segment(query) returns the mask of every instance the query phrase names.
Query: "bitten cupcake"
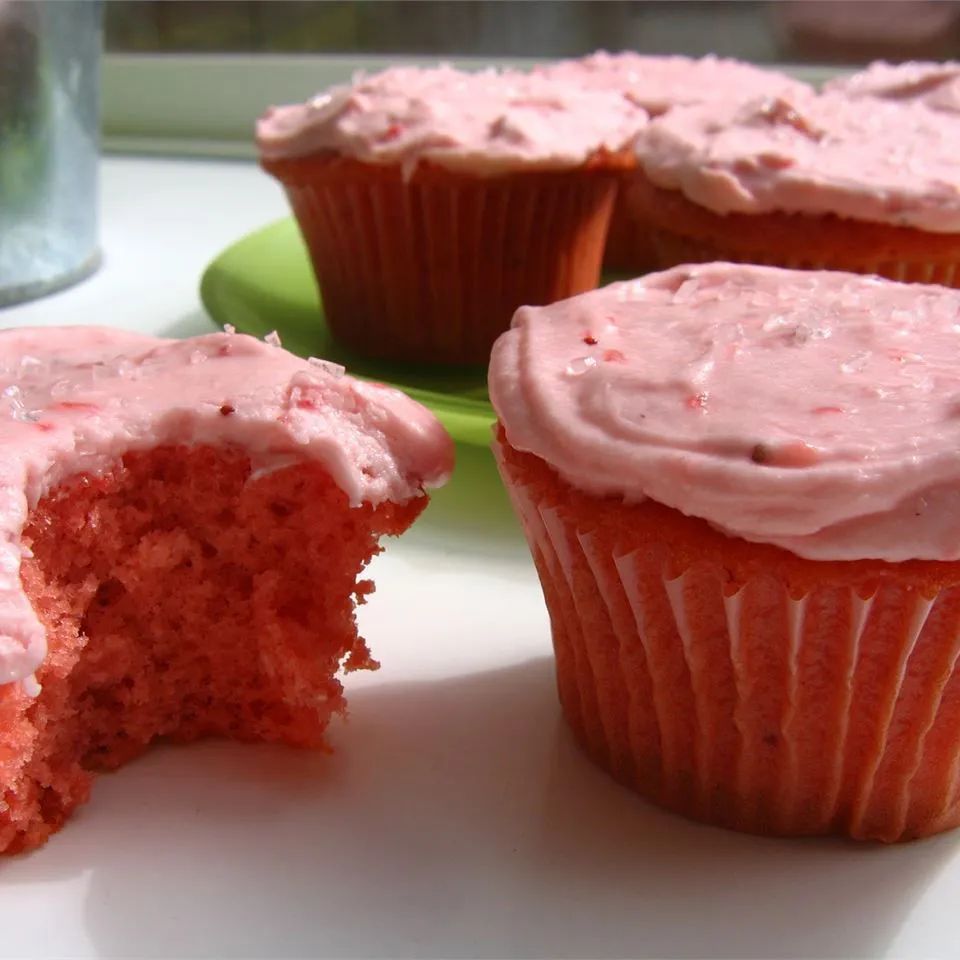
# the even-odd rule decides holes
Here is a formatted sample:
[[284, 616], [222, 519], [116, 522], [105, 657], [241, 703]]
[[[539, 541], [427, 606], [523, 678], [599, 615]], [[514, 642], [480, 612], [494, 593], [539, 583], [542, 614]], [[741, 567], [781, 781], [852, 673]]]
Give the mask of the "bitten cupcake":
[[942, 287], [901, 284], [873, 277], [718, 263], [680, 268], [611, 286], [543, 308], [522, 308], [492, 351], [489, 392], [500, 419], [495, 446], [501, 472], [528, 536], [550, 611], [561, 706], [577, 737], [599, 764], [655, 802], [691, 817], [741, 830], [784, 835], [838, 834], [890, 842], [925, 836], [960, 824], [960, 421], [960, 293]]
[[612, 91], [584, 91], [575, 86], [515, 72], [464, 73], [448, 67], [430, 69], [393, 68], [320, 94], [304, 105], [273, 108], [258, 122], [257, 137], [263, 167], [283, 183], [309, 249], [330, 328], [340, 341], [360, 354], [392, 360], [457, 364], [485, 364], [492, 343], [519, 305], [545, 303], [595, 287], [619, 171], [636, 165], [631, 144], [647, 118], [645, 111]]
[[915, 101], [893, 102], [867, 98], [855, 99], [837, 92], [803, 98], [772, 98], [739, 105], [679, 108], [652, 122], [640, 136], [637, 149], [643, 172], [630, 198], [638, 214], [650, 221], [659, 264], [664, 267], [686, 262], [728, 260], [810, 269], [826, 268], [881, 275], [900, 280], [960, 285], [960, 150], [960, 120]]
[[[681, 56], [646, 56], [631, 52], [611, 53], [599, 51], [586, 57], [540, 65], [533, 71], [563, 83], [573, 83], [585, 89], [617, 90], [652, 116], [659, 116], [676, 107], [709, 103], [733, 103], [764, 96], [804, 96], [813, 92], [811, 87], [780, 72], [761, 68], [732, 59], [707, 56], [697, 59]], [[612, 215], [604, 256], [604, 268], [636, 274], [652, 269], [655, 259], [646, 223], [634, 213], [628, 197], [634, 178], [629, 172], [624, 177]]]
[[296, 358], [279, 347], [229, 332], [171, 341], [107, 328], [77, 326], [0, 331], [0, 855], [39, 847], [87, 799], [95, 772], [117, 768], [161, 738], [184, 742], [210, 736], [323, 748], [330, 719], [346, 711], [340, 674], [378, 667], [357, 628], [355, 609], [375, 588], [362, 572], [385, 536], [403, 533], [427, 504], [426, 490], [444, 483], [452, 469], [452, 441], [431, 413], [395, 389], [356, 381], [333, 364]]

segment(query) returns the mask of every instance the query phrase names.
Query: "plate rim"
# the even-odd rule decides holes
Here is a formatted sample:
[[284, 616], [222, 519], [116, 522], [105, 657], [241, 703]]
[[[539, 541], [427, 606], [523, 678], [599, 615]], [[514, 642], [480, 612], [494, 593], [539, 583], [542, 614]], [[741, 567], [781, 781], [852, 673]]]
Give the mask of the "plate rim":
[[[478, 446], [489, 446], [497, 416], [489, 400], [484, 401], [466, 398], [425, 387], [413, 386], [348, 369], [349, 375], [366, 382], [377, 381], [406, 394], [429, 409], [438, 419], [456, 441]], [[270, 330], [256, 331], [241, 317], [225, 317], [218, 290], [225, 279], [233, 285], [233, 272], [227, 269], [227, 263], [238, 251], [272, 233], [288, 230], [293, 226], [299, 236], [295, 217], [289, 215], [270, 222], [234, 240], [214, 255], [201, 272], [199, 287], [199, 296], [205, 310], [213, 322], [219, 325], [232, 324], [238, 331], [261, 337]], [[282, 323], [276, 330], [283, 337]]]

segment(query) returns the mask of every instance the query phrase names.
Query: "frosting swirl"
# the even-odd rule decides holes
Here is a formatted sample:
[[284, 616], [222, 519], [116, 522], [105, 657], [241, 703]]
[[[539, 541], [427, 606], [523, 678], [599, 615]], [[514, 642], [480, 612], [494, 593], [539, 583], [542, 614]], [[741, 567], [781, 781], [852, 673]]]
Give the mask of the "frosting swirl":
[[636, 149], [640, 163], [650, 180], [660, 187], [679, 189], [690, 199], [716, 213], [771, 213], [835, 214], [857, 220], [908, 226], [928, 231], [950, 233], [960, 230], [960, 121], [918, 103], [852, 98], [838, 92], [815, 96], [756, 100], [739, 104], [715, 104], [678, 108], [652, 121], [638, 138]]
[[560, 82], [570, 82], [589, 89], [618, 90], [654, 117], [674, 107], [709, 102], [732, 102], [763, 96], [802, 96], [813, 92], [811, 87], [782, 73], [734, 60], [711, 55], [696, 59], [684, 56], [647, 56], [631, 52], [612, 53], [598, 51], [588, 56], [538, 65], [532, 72]]
[[748, 540], [775, 544], [812, 559], [960, 560], [960, 291], [833, 272], [805, 272], [719, 263], [680, 267], [631, 282], [619, 283], [545, 307], [523, 307], [493, 350], [489, 381], [491, 397], [512, 446], [544, 458], [566, 481], [587, 492], [635, 501], [648, 497]]
[[614, 90], [585, 90], [577, 86], [519, 72], [486, 70], [471, 74], [445, 66], [436, 68], [395, 67], [370, 76], [358, 75], [352, 84], [330, 88], [304, 104], [271, 108], [258, 122], [256, 136], [262, 157], [282, 160], [326, 151], [368, 163], [401, 164], [409, 172], [423, 159], [444, 167], [488, 174], [528, 168], [560, 169], [580, 167], [598, 152], [627, 150], [647, 120], [646, 112]]
[[912, 61], [898, 64], [876, 61], [863, 70], [848, 76], [835, 78], [824, 84], [824, 91], [840, 93], [853, 98], [868, 97], [900, 102], [920, 102], [932, 109], [953, 113], [960, 113], [960, 63], [954, 61], [941, 63]]

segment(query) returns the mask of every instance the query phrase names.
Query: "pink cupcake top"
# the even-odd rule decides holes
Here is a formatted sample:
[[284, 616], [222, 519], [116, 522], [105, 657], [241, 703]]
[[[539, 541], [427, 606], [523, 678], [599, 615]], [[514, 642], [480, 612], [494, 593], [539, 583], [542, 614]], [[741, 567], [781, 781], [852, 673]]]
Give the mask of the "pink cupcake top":
[[864, 70], [848, 76], [836, 78], [824, 85], [824, 91], [841, 93], [852, 98], [869, 97], [900, 102], [920, 102], [933, 109], [960, 114], [960, 62], [910, 62], [892, 64], [877, 60]]
[[719, 263], [679, 267], [630, 282], [617, 283], [549, 306], [521, 308], [493, 349], [489, 381], [491, 398], [512, 447], [538, 455], [575, 487], [596, 495], [614, 495], [635, 503], [647, 497], [709, 522], [724, 533], [779, 546], [812, 559], [960, 560], [960, 291], [835, 272], [806, 272]]
[[0, 331], [0, 684], [29, 678], [45, 657], [45, 633], [22, 589], [19, 572], [22, 549], [19, 539], [30, 509], [62, 481], [78, 474], [102, 472], [129, 451], [162, 445], [233, 444], [247, 452], [256, 471], [268, 471], [303, 461], [321, 462], [353, 504], [406, 500], [446, 481], [452, 468], [452, 442], [440, 424], [427, 410], [395, 389], [356, 381], [331, 364], [304, 361], [279, 348], [247, 336], [220, 333], [184, 340], [164, 340], [105, 328], [71, 327]]
[[631, 52], [611, 53], [599, 51], [585, 57], [536, 66], [533, 72], [560, 82], [570, 82], [588, 89], [618, 90], [654, 117], [678, 106], [712, 102], [732, 102], [764, 96], [794, 96], [812, 93], [811, 87], [780, 72], [761, 68], [732, 59], [707, 56], [697, 59], [681, 56], [646, 56]]
[[435, 68], [395, 67], [370, 76], [358, 75], [352, 84], [330, 88], [304, 104], [271, 108], [257, 123], [257, 143], [263, 158], [281, 159], [327, 152], [368, 163], [401, 164], [408, 174], [422, 161], [477, 174], [493, 174], [533, 168], [560, 169], [579, 167], [600, 151], [616, 152], [629, 149], [639, 129], [646, 124], [647, 113], [615, 91], [585, 91], [576, 86], [514, 71], [486, 70], [471, 74], [446, 66]]
[[960, 232], [960, 121], [917, 102], [888, 102], [830, 93], [818, 96], [756, 100], [740, 104], [716, 104], [679, 108], [651, 122], [637, 139], [637, 157], [650, 180], [657, 186], [679, 190], [692, 201], [718, 214], [787, 212], [816, 215], [833, 214], [857, 220], [909, 226], [931, 232]]

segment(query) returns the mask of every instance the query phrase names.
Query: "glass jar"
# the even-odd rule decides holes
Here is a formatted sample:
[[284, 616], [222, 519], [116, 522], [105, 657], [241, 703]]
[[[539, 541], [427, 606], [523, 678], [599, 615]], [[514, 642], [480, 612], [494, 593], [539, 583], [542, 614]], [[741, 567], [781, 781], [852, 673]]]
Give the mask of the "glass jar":
[[102, 9], [99, 0], [0, 0], [0, 306], [40, 296], [76, 281], [93, 271], [99, 263], [98, 236], [99, 73], [102, 42]]

